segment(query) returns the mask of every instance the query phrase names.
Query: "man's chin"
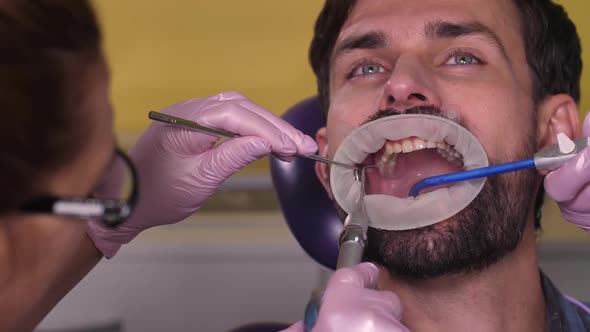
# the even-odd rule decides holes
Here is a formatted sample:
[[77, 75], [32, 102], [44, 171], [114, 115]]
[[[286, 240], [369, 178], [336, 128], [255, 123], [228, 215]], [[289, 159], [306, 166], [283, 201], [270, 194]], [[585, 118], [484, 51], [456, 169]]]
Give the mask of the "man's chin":
[[365, 258], [388, 269], [393, 275], [408, 279], [431, 279], [447, 275], [467, 273], [483, 270], [497, 262], [515, 249], [522, 239], [526, 222], [526, 211], [531, 199], [526, 195], [518, 195], [519, 190], [530, 188], [532, 181], [531, 173], [524, 172], [516, 176], [490, 178], [479, 196], [465, 209], [453, 217], [426, 227], [403, 231], [392, 231], [369, 228], [367, 234], [367, 246], [365, 250]]

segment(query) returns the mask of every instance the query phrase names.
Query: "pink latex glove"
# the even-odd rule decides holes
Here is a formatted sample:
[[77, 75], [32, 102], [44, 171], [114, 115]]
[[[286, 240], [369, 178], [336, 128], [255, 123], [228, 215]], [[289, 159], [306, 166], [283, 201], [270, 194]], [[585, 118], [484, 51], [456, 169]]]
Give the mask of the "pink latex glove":
[[[362, 263], [354, 267], [337, 270], [331, 277], [325, 290], [319, 315], [313, 332], [395, 332], [409, 332], [408, 328], [401, 324], [402, 308], [398, 296], [391, 292], [375, 290], [380, 270], [372, 263]], [[304, 327], [302, 322], [298, 322], [282, 332], [304, 332]]]
[[[586, 148], [576, 156], [565, 163], [558, 169], [550, 173], [545, 177], [544, 184], [545, 189], [549, 197], [556, 201], [560, 209], [564, 219], [590, 232], [590, 148]], [[590, 137], [590, 112], [585, 119], [583, 127], [583, 136]]]
[[142, 231], [155, 226], [175, 223], [183, 220], [199, 209], [212, 193], [230, 176], [248, 164], [272, 152], [281, 156], [289, 156], [295, 153], [314, 154], [318, 147], [312, 138], [303, 134], [283, 120], [255, 104], [240, 93], [228, 92], [204, 99], [195, 99], [175, 104], [160, 112], [195, 121], [203, 125], [226, 130], [242, 136], [224, 142], [214, 147], [218, 137], [191, 131], [161, 123], [152, 123], [128, 153], [137, 168], [140, 189], [138, 202], [129, 219], [115, 229], [108, 229], [96, 220], [88, 223], [87, 232], [97, 248], [108, 258], [112, 257], [119, 249], [121, 245], [128, 243]]

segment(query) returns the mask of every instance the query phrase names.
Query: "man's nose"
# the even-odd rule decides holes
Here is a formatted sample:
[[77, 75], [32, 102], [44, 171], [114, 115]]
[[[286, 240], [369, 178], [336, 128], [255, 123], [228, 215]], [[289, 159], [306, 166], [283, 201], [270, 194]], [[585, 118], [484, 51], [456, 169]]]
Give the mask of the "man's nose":
[[429, 71], [428, 67], [422, 64], [418, 59], [409, 57], [400, 57], [392, 71], [391, 76], [383, 88], [383, 93], [379, 105], [380, 109], [393, 109], [402, 112], [407, 109], [416, 106], [431, 105], [440, 107], [440, 99], [436, 92], [434, 87], [433, 76]]

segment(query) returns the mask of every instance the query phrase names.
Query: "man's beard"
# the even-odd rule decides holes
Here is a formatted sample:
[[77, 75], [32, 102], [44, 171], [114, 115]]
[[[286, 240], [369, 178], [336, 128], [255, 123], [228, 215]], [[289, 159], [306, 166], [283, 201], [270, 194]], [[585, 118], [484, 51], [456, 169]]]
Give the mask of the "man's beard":
[[440, 223], [417, 229], [402, 231], [389, 231], [369, 228], [367, 234], [368, 241], [365, 250], [366, 259], [387, 268], [393, 275], [410, 279], [430, 279], [450, 274], [465, 273], [482, 270], [495, 263], [515, 249], [523, 237], [528, 209], [533, 196], [534, 171], [529, 170], [501, 175], [496, 177], [489, 177], [482, 191], [470, 205], [452, 218]]
[[[388, 269], [394, 275], [408, 279], [429, 279], [451, 274], [465, 273], [484, 270], [514, 250], [522, 239], [527, 220], [527, 214], [534, 195], [535, 170], [525, 170], [488, 178], [481, 192], [470, 205], [450, 219], [422, 228], [403, 231], [392, 231], [369, 228], [367, 234], [368, 241], [365, 250], [365, 258]], [[523, 140], [520, 150], [508, 157], [504, 157], [500, 160], [489, 160], [493, 164], [529, 158], [533, 153], [535, 138], [528, 134]], [[404, 113], [441, 115], [425, 108]], [[374, 116], [371, 120], [392, 114], [392, 112], [380, 112], [379, 116]], [[532, 126], [527, 132], [532, 135]]]

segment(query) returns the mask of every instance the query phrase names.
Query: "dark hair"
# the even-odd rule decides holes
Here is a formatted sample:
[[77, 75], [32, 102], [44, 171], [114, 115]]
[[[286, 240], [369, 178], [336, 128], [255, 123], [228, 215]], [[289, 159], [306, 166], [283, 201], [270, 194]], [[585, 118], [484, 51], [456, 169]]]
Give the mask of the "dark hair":
[[83, 130], [76, 125], [77, 108], [85, 93], [85, 87], [81, 85], [82, 75], [90, 63], [97, 63], [102, 58], [100, 50], [100, 33], [96, 18], [88, 1], [80, 0], [17, 0], [0, 2], [0, 109], [3, 116], [0, 122], [0, 141], [3, 156], [0, 160], [0, 213], [15, 210], [26, 199], [42, 190], [40, 186], [47, 175], [73, 159], [83, 146]]
[[[569, 94], [578, 104], [580, 99], [580, 82], [582, 69], [581, 48], [580, 42], [575, 25], [569, 18], [563, 7], [548, 0], [514, 0], [519, 14], [525, 50], [530, 69], [533, 87], [533, 100], [536, 105], [548, 96], [562, 93]], [[326, 114], [329, 108], [329, 85], [330, 59], [338, 36], [342, 27], [356, 4], [356, 0], [326, 0], [324, 6], [317, 19], [312, 40], [309, 51], [309, 59], [317, 80], [319, 99]], [[536, 228], [540, 227], [540, 211], [543, 204], [544, 190], [541, 186], [536, 201], [537, 217], [535, 223]]]

